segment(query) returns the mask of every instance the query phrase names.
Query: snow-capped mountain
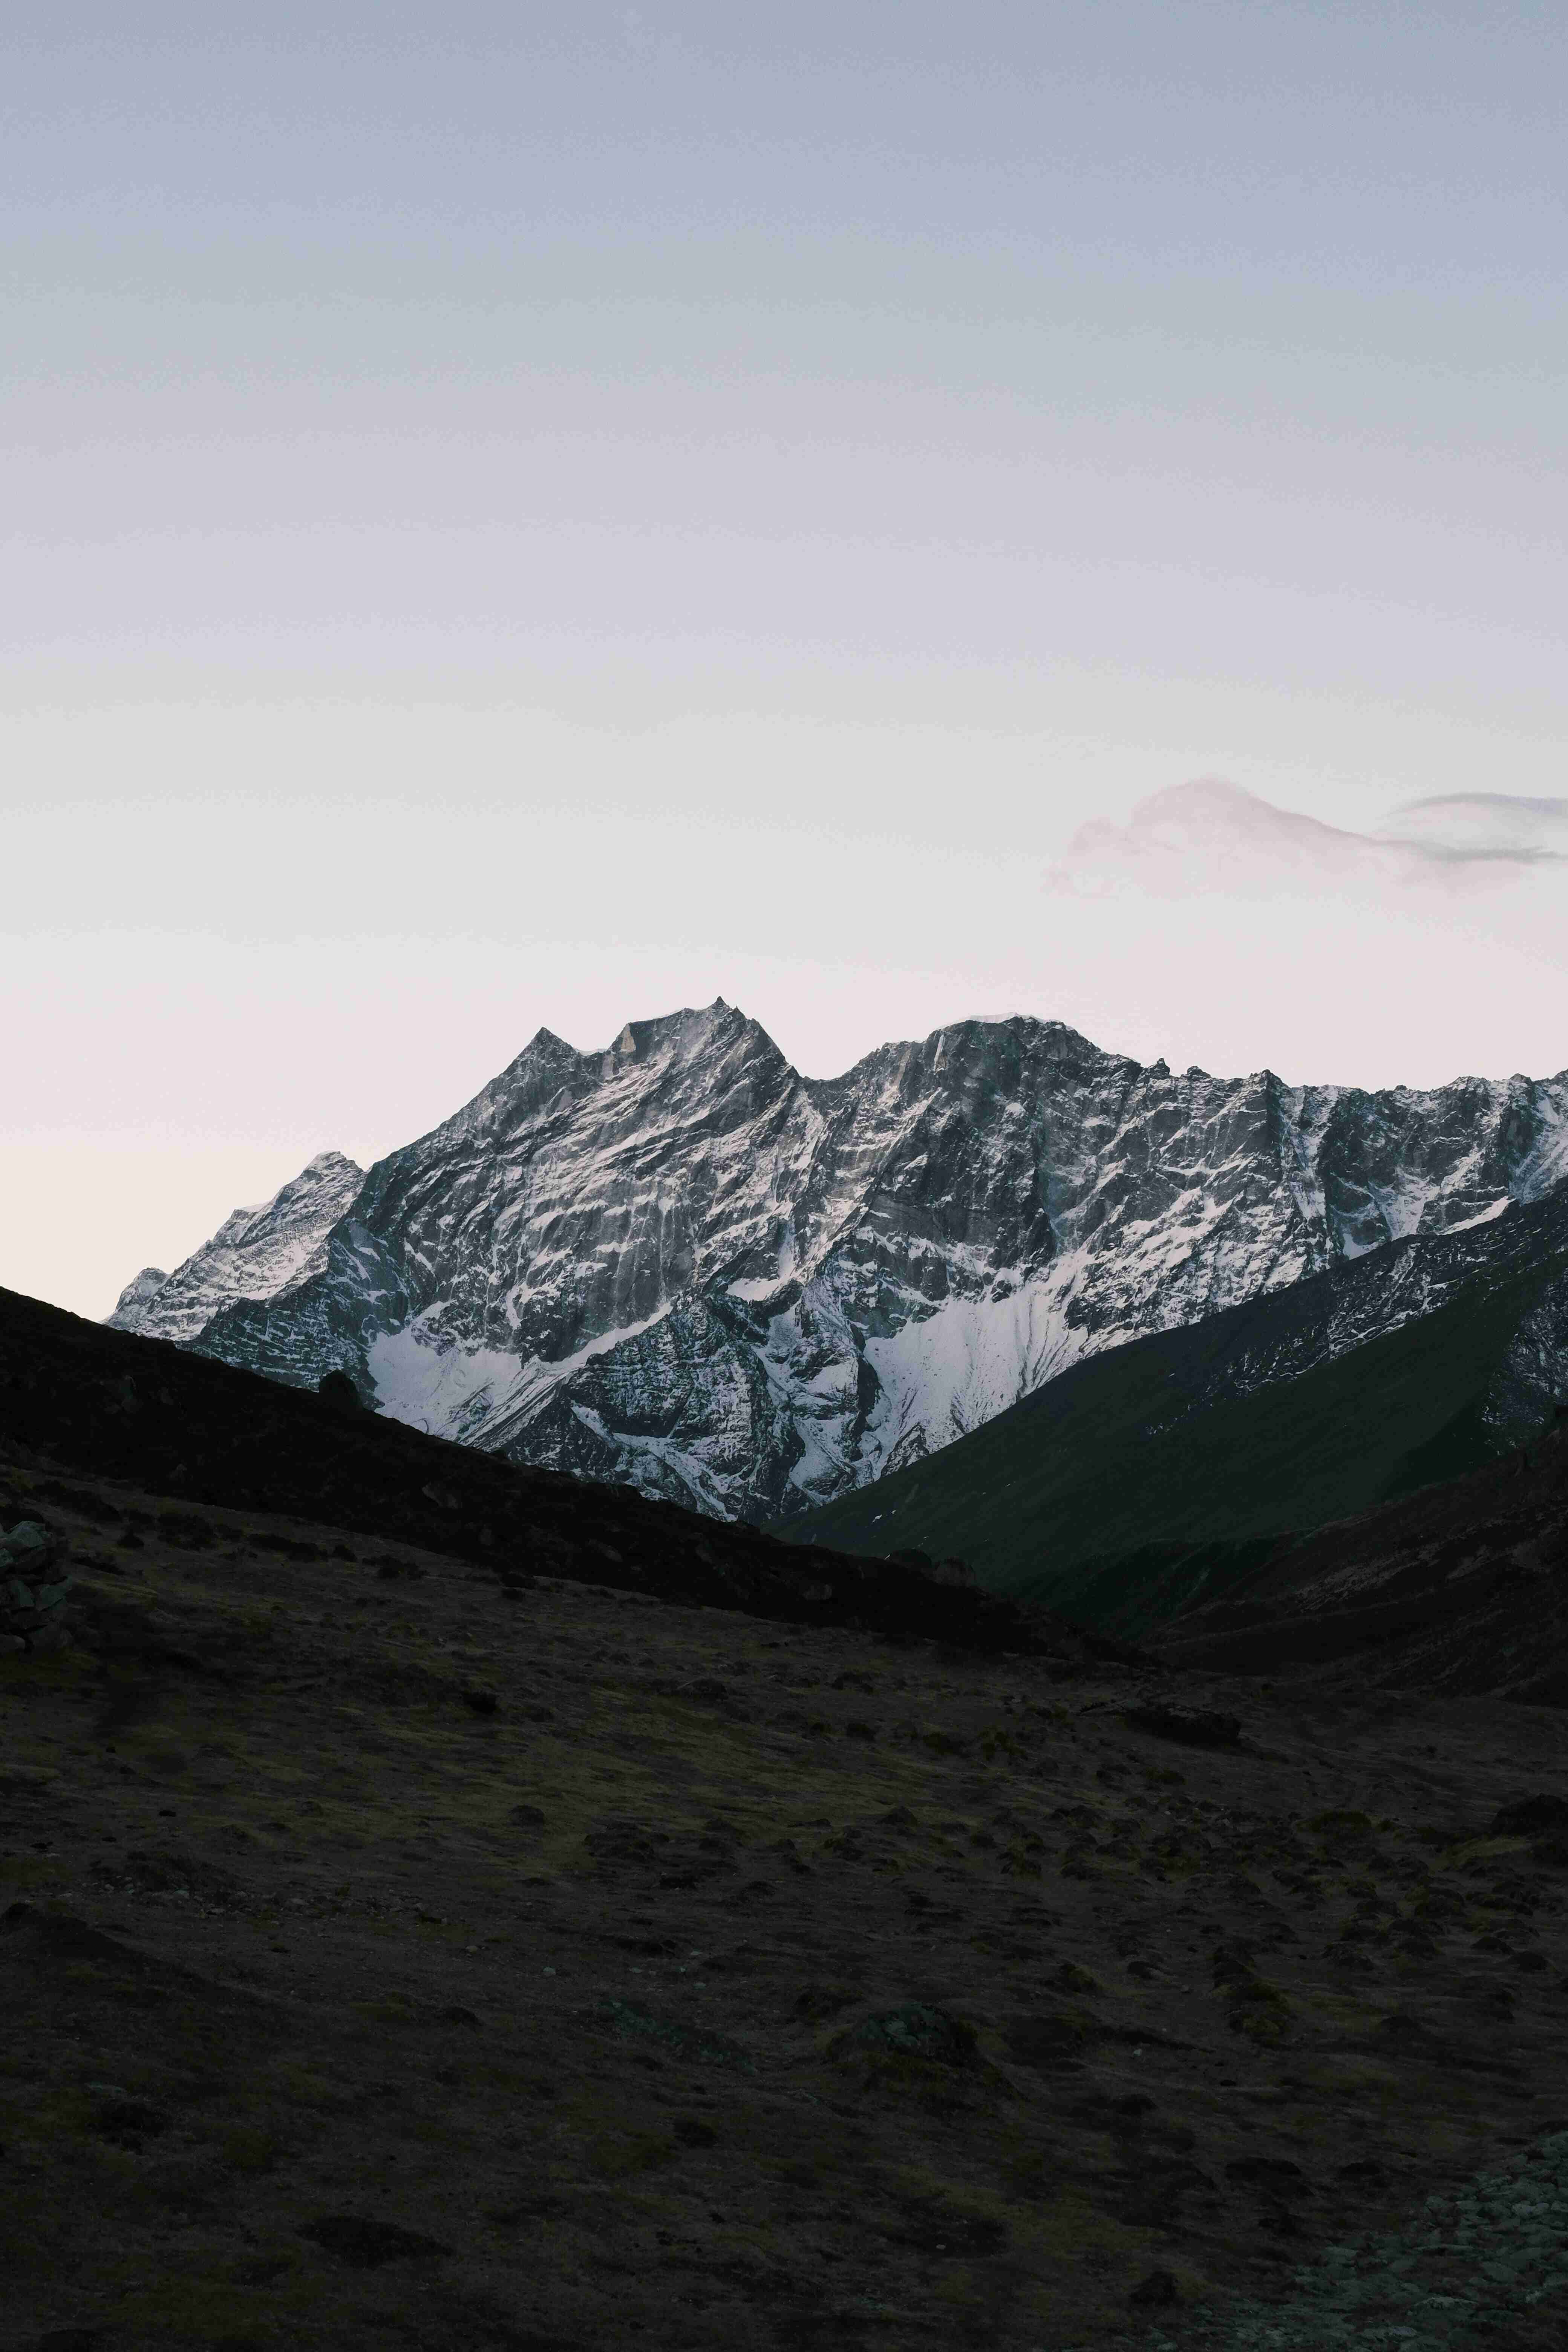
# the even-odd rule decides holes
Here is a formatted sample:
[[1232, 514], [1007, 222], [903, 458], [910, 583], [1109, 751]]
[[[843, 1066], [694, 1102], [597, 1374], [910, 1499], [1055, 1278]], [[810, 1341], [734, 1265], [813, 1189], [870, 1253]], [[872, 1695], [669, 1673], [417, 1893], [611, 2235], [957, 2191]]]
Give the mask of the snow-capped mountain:
[[1141, 1066], [1052, 1022], [970, 1020], [876, 1052], [836, 1080], [804, 1079], [756, 1024], [720, 1002], [626, 1028], [606, 1050], [584, 1055], [545, 1031], [445, 1126], [378, 1163], [354, 1190], [284, 1279], [254, 1285], [226, 1260], [224, 1287], [203, 1293], [195, 1257], [154, 1295], [135, 1328], [156, 1330], [176, 1283], [182, 1338], [205, 1351], [297, 1382], [341, 1367], [389, 1414], [511, 1456], [637, 1486], [727, 1516], [781, 1517], [950, 1442], [1094, 1349], [1196, 1318], [1407, 1235], [1451, 1232], [1537, 1196], [1568, 1172], [1568, 1076], [1369, 1093]]
[[110, 1327], [185, 1343], [195, 1340], [216, 1313], [232, 1301], [268, 1298], [303, 1280], [325, 1265], [325, 1238], [360, 1189], [364, 1172], [342, 1153], [328, 1151], [319, 1155], [268, 1202], [236, 1210], [210, 1240], [171, 1274], [146, 1267], [126, 1286], [107, 1322]]

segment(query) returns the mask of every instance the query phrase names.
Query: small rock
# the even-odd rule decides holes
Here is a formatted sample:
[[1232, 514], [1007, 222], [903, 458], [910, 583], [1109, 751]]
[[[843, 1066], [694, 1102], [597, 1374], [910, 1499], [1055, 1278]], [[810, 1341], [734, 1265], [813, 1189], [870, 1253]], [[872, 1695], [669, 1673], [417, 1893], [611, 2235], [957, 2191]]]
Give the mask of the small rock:
[[323, 2216], [301, 2225], [300, 2232], [338, 2261], [354, 2268], [374, 2268], [399, 2260], [428, 2260], [448, 2256], [453, 2250], [440, 2242], [395, 2223], [358, 2215], [338, 2214]]
[[1568, 1831], [1568, 1800], [1551, 1794], [1538, 1794], [1503, 1806], [1495, 1815], [1490, 1825], [1492, 1835], [1549, 1836]]
[[1063, 1961], [1045, 1980], [1055, 1989], [1065, 1992], [1097, 1993], [1102, 1990], [1100, 1980], [1088, 1970], [1070, 1961]]
[[1226, 1713], [1200, 1709], [1182, 1710], [1155, 1703], [1127, 1710], [1124, 1718], [1130, 1727], [1147, 1734], [1181, 1744], [1207, 1748], [1235, 1748], [1240, 1741], [1243, 1728], [1238, 1718]]
[[1140, 2308], [1165, 2307], [1175, 2304], [1180, 2298], [1175, 2276], [1168, 2270], [1158, 2268], [1149, 2273], [1129, 2296], [1129, 2305]]
[[944, 2011], [919, 2003], [909, 2003], [865, 2020], [845, 2041], [902, 2055], [917, 2057], [954, 2067], [967, 2066], [973, 2062], [976, 2038], [973, 2027]]
[[1280, 2196], [1303, 2193], [1310, 2187], [1300, 2167], [1288, 2159], [1265, 2157], [1249, 2157], [1231, 2160], [1225, 2167], [1226, 2179], [1238, 2185], [1260, 2188]]
[[1020, 2063], [1043, 2071], [1075, 2067], [1093, 2030], [1085, 2019], [1058, 2015], [1013, 2018], [1004, 2028], [1004, 2036], [1008, 2053]]
[[814, 1985], [806, 1988], [798, 1995], [794, 2005], [796, 2014], [812, 2021], [826, 2021], [853, 2006], [861, 1995], [853, 1988], [842, 1985]]
[[132, 2098], [124, 2098], [108, 2103], [100, 2109], [95, 2119], [95, 2127], [100, 2135], [121, 2146], [136, 2146], [144, 2138], [160, 2136], [170, 2127], [171, 2118], [167, 2113], [150, 2103]]
[[1373, 2030], [1375, 2039], [1387, 2047], [1416, 2056], [1434, 2056], [1441, 2049], [1437, 2037], [1422, 2020], [1402, 2011], [1383, 2017]]

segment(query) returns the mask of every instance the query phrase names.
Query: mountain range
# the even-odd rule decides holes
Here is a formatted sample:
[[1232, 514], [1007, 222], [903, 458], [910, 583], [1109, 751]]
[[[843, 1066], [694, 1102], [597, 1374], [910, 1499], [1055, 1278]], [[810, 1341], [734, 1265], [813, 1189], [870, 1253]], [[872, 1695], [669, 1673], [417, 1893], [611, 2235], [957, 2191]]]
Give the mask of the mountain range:
[[[302, 1386], [342, 1370], [384, 1414], [525, 1464], [569, 1470], [738, 1520], [784, 1521], [925, 1461], [1092, 1358], [1369, 1263], [1289, 1339], [1232, 1351], [1228, 1394], [1288, 1380], [1436, 1308], [1487, 1266], [1510, 1260], [1519, 1214], [1568, 1175], [1568, 1075], [1373, 1092], [1139, 1065], [1052, 1021], [969, 1020], [875, 1051], [837, 1079], [805, 1078], [757, 1024], [722, 1001], [626, 1026], [605, 1049], [582, 1054], [546, 1030], [447, 1122], [364, 1171], [325, 1152], [263, 1207], [240, 1212], [174, 1274], [146, 1269], [124, 1291], [110, 1322]], [[1555, 1392], [1563, 1334], [1550, 1314], [1533, 1370], [1520, 1357], [1521, 1412]]]

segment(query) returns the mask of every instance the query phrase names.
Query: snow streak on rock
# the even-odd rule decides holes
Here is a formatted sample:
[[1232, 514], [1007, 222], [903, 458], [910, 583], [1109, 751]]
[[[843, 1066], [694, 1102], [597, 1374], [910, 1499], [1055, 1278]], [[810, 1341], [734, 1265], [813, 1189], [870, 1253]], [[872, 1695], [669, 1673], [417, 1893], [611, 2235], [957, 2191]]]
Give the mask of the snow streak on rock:
[[1450, 1233], [1537, 1195], [1568, 1171], [1568, 1079], [1459, 1082], [1429, 1093], [1287, 1087], [1268, 1072], [1229, 1080], [1107, 1055], [1062, 1024], [1023, 1019], [964, 1022], [879, 1051], [833, 1081], [803, 1079], [758, 1025], [721, 1001], [626, 1028], [605, 1051], [582, 1055], [546, 1031], [452, 1120], [376, 1165], [284, 1280], [201, 1290], [189, 1265], [153, 1295], [142, 1329], [181, 1307], [180, 1337], [227, 1360], [306, 1383], [341, 1366], [400, 1419], [506, 1454], [754, 1519], [782, 1516], [946, 1444], [1091, 1351], [1238, 1303], [1405, 1236]]

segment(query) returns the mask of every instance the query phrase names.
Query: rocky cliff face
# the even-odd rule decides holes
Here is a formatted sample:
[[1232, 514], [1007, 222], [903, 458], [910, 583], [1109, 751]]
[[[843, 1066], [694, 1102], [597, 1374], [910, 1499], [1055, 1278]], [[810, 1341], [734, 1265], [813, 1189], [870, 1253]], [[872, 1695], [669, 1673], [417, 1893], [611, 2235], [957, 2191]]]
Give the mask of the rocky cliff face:
[[358, 1192], [364, 1172], [340, 1152], [328, 1151], [318, 1156], [268, 1202], [235, 1211], [210, 1241], [171, 1274], [146, 1267], [126, 1286], [107, 1322], [110, 1327], [188, 1344], [195, 1340], [215, 1315], [234, 1300], [261, 1301], [304, 1280], [325, 1264], [325, 1238]]
[[[1373, 1094], [1142, 1066], [1049, 1022], [965, 1022], [878, 1052], [836, 1080], [804, 1079], [755, 1024], [722, 1003], [626, 1028], [605, 1052], [582, 1055], [545, 1031], [447, 1125], [377, 1164], [361, 1184], [346, 1161], [342, 1204], [290, 1269], [230, 1230], [174, 1275], [135, 1324], [299, 1383], [340, 1367], [395, 1417], [517, 1458], [629, 1484], [728, 1516], [781, 1517], [945, 1444], [1094, 1349], [1205, 1316], [1407, 1235], [1452, 1232], [1542, 1193], [1568, 1171], [1568, 1076]], [[259, 1215], [303, 1241], [306, 1226], [282, 1196]], [[1425, 1311], [1388, 1293], [1386, 1315]]]

